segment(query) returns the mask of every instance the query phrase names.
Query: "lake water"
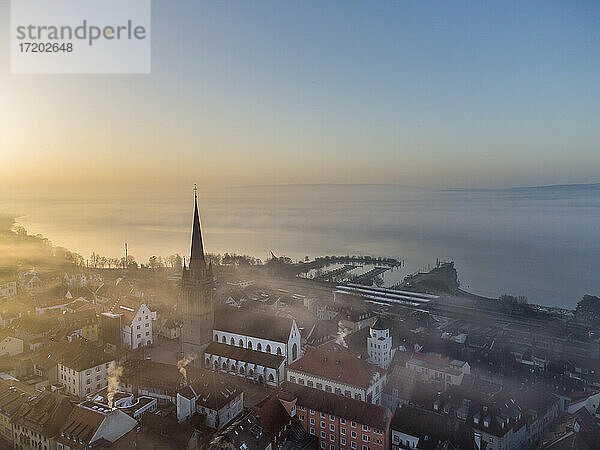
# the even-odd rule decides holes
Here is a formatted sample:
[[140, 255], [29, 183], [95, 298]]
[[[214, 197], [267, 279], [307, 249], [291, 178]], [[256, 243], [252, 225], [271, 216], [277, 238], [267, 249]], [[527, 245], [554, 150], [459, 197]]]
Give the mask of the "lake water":
[[[272, 250], [276, 255], [287, 255], [295, 259], [320, 255], [367, 254], [394, 257], [406, 261], [402, 271], [409, 273], [435, 265], [436, 258], [455, 261], [462, 288], [482, 295], [497, 296], [503, 293], [527, 296], [531, 302], [572, 308], [585, 293], [600, 294], [600, 185], [573, 186], [482, 191], [440, 191], [385, 185], [309, 185], [301, 186], [231, 188], [199, 191], [199, 197], [206, 251], [217, 253], [230, 252], [251, 254], [265, 260]], [[87, 257], [94, 251], [107, 256], [122, 256], [124, 242], [128, 243], [130, 253], [143, 262], [151, 255], [188, 254], [192, 214], [192, 192], [174, 189], [157, 191], [38, 193], [6, 192], [0, 195], [0, 210], [21, 215], [18, 220], [32, 233], [42, 233], [55, 243], [69, 248]]]

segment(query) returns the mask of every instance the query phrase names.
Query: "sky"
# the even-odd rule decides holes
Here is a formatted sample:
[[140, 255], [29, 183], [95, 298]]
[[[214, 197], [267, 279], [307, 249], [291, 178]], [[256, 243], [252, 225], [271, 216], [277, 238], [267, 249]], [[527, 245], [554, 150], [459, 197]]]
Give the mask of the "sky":
[[432, 187], [497, 187], [600, 182], [600, 1], [426, 1], [218, 1], [152, 1], [152, 73], [148, 75], [11, 75], [8, 47], [9, 1], [0, 1], [0, 71], [0, 189], [56, 189], [188, 186], [195, 182], [204, 187], [310, 183], [397, 184]]

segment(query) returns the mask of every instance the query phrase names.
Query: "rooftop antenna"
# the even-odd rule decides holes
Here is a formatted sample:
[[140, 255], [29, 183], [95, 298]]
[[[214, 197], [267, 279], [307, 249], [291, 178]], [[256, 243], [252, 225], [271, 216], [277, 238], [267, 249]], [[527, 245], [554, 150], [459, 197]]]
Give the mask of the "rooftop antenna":
[[128, 256], [128, 246], [126, 242], [125, 244], [125, 257], [124, 268], [127, 269], [127, 268], [128, 260], [127, 262]]

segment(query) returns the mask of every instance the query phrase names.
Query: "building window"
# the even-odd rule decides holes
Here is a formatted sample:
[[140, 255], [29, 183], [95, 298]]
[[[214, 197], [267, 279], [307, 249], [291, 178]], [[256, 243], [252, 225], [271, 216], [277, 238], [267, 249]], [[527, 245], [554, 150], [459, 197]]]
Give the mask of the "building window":
[[233, 345], [231, 346], [235, 345], [235, 341], [233, 337], [231, 337], [230, 340], [230, 345]]
[[355, 431], [351, 431], [351, 438], [356, 439], [357, 435]]
[[330, 424], [329, 428], [330, 430], [330, 431], [334, 432], [335, 430], [335, 426], [334, 424]]
[[356, 449], [357, 448], [357, 444], [355, 442], [351, 442], [351, 447], [352, 449]]
[[323, 428], [325, 428], [325, 422], [323, 421], [320, 422], [320, 427]]
[[341, 445], [346, 445], [346, 439], [342, 437], [340, 440]]
[[321, 411], [320, 416], [321, 418], [325, 418], [326, 416], [326, 414], [322, 412]]
[[315, 430], [314, 428], [310, 428], [310, 433], [311, 435], [315, 435]]
[[346, 435], [346, 429], [344, 428], [340, 428], [340, 434], [342, 435]]
[[243, 347], [243, 340], [241, 339], [240, 338], [238, 342], [240, 347]]
[[282, 354], [281, 348], [279, 346], [277, 349], [277, 355], [281, 356]]
[[335, 441], [335, 435], [331, 434], [330, 435], [330, 441]]
[[247, 348], [252, 350], [253, 348], [252, 342], [250, 341], [248, 341], [248, 346]]
[[369, 427], [365, 425], [363, 425], [362, 428], [363, 431], [367, 432], [369, 431]]
[[296, 380], [295, 376], [290, 376], [290, 382], [295, 383], [296, 381]]
[[326, 438], [326, 434], [325, 431], [322, 431], [320, 432], [321, 438], [325, 439]]
[[266, 352], [268, 353], [271, 353], [271, 348], [270, 344], [267, 344], [266, 348]]
[[316, 388], [320, 390], [322, 390], [322, 384], [317, 382], [316, 384]]
[[315, 410], [313, 409], [311, 409], [309, 410], [310, 414], [313, 414], [314, 416]]
[[311, 425], [314, 425], [315, 424], [315, 420], [314, 418], [310, 418], [309, 421]]
[[362, 395], [359, 393], [355, 393], [354, 399], [355, 398], [357, 400], [362, 400]]
[[313, 382], [312, 380], [308, 380], [307, 382], [307, 386], [312, 387], [313, 387]]

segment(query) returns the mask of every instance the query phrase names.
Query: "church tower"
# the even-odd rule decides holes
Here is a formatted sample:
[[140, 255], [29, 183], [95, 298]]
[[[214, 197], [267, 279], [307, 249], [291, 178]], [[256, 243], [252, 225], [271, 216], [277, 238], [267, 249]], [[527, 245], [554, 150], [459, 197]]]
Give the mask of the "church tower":
[[187, 268], [184, 261], [181, 284], [183, 300], [182, 310], [183, 316], [183, 327], [181, 331], [181, 348], [183, 355], [191, 355], [195, 357], [194, 363], [199, 364], [203, 361], [205, 348], [212, 342], [212, 333], [214, 321], [213, 292], [214, 279], [211, 265], [206, 265], [197, 202], [197, 192], [194, 188], [194, 212], [190, 260]]

